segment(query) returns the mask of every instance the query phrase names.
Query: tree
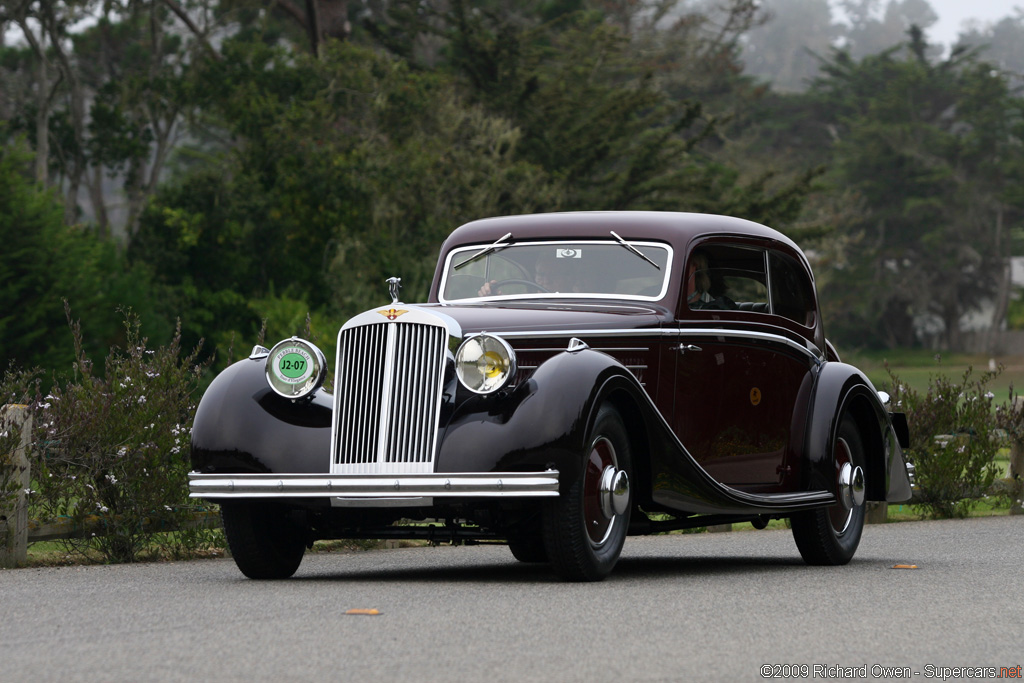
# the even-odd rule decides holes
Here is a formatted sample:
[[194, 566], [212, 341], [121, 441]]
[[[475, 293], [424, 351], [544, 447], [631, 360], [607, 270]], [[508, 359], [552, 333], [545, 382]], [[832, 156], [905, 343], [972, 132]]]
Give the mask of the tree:
[[[174, 16], [160, 0], [123, 0], [116, 2], [93, 0], [12, 0], [0, 4], [0, 17], [19, 26], [26, 48], [9, 47], [5, 80], [26, 112], [12, 119], [12, 133], [25, 133], [36, 149], [35, 178], [65, 189], [65, 223], [72, 224], [79, 220], [81, 189], [86, 189], [97, 232], [103, 238], [110, 236], [110, 205], [118, 203], [109, 179], [117, 178], [128, 202], [121, 222], [130, 238], [143, 205], [153, 191], [181, 129], [182, 95], [176, 89], [183, 73], [202, 57], [180, 34]], [[73, 28], [84, 22], [86, 29]]]
[[770, 82], [773, 90], [785, 92], [799, 92], [805, 90], [819, 71], [820, 55], [826, 55], [841, 34], [841, 26], [834, 23], [830, 6], [827, 0], [773, 0], [764, 5], [770, 17], [763, 25], [754, 28], [745, 35], [743, 43], [744, 72]]
[[431, 56], [454, 74], [470, 100], [513, 123], [523, 134], [517, 153], [523, 160], [539, 166], [564, 185], [564, 202], [547, 209], [681, 209], [739, 213], [756, 220], [785, 220], [793, 216], [794, 199], [806, 191], [808, 178], [805, 173], [769, 189], [764, 176], [750, 177], [717, 157], [716, 116], [708, 113], [703, 97], [725, 112], [743, 98], [737, 60], [739, 35], [754, 19], [755, 5], [745, 0], [730, 1], [719, 15], [680, 12], [677, 2], [593, 2], [592, 9], [543, 13], [551, 6], [492, 2], [481, 6], [461, 1], [425, 6], [412, 1], [395, 3], [393, 9], [368, 28], [389, 49], [400, 50], [416, 63], [424, 59], [406, 49], [427, 35], [439, 42]]
[[997, 297], [1007, 255], [1007, 226], [1021, 220], [1024, 207], [1014, 189], [1024, 166], [1021, 132], [1021, 101], [1009, 91], [1006, 78], [972, 53], [959, 51], [937, 64], [928, 59], [928, 48], [920, 31], [912, 30], [909, 44], [858, 61], [839, 51], [825, 66], [825, 75], [815, 83], [814, 94], [830, 114], [835, 133], [835, 183], [856, 191], [864, 210], [844, 226], [847, 253], [835, 261], [836, 267], [825, 290], [830, 309], [846, 311], [833, 328], [850, 343], [861, 345], [880, 343], [888, 347], [913, 345], [920, 325], [935, 321], [945, 348], [961, 349], [961, 317]]
[[352, 44], [333, 41], [319, 58], [257, 43], [235, 41], [225, 45], [226, 60], [204, 64], [189, 87], [205, 117], [202, 122], [205, 139], [206, 162], [164, 187], [145, 213], [129, 257], [153, 266], [167, 306], [182, 314], [187, 345], [204, 335], [225, 350], [232, 335], [253, 339], [270, 308], [278, 312], [283, 301], [304, 302], [307, 311], [340, 319], [378, 303], [386, 294], [384, 280], [393, 274], [402, 277], [407, 301], [425, 297], [441, 240], [460, 222], [485, 215], [528, 212], [558, 203], [559, 186], [532, 164], [515, 158], [521, 135], [508, 122], [462, 100], [444, 75], [410, 71], [404, 62]]
[[961, 47], [978, 49], [983, 58], [1006, 73], [1011, 78], [1011, 82], [1016, 86], [1024, 85], [1024, 9], [1017, 7], [1013, 16], [1008, 16], [991, 25], [986, 26], [976, 23], [960, 33], [957, 43]]
[[[842, 48], [856, 60], [888, 50], [902, 41], [913, 25], [924, 31], [937, 22], [938, 16], [926, 0], [888, 0], [879, 16], [882, 0], [839, 0], [838, 5], [845, 14], [849, 23], [841, 38]], [[929, 57], [936, 58], [941, 51], [940, 46], [929, 46]]]
[[12, 361], [23, 367], [39, 366], [62, 372], [69, 370], [75, 355], [64, 312], [64, 301], [69, 301], [85, 322], [85, 351], [104, 354], [111, 344], [124, 339], [118, 308], [131, 308], [147, 317], [147, 329], [157, 334], [170, 334], [170, 326], [153, 314], [148, 295], [147, 274], [144, 268], [128, 269], [111, 244], [98, 242], [94, 235], [78, 226], [64, 226], [62, 218], [62, 203], [52, 190], [47, 190], [32, 179], [32, 155], [21, 142], [0, 146], [0, 241], [4, 246], [0, 253], [0, 362], [5, 370]]

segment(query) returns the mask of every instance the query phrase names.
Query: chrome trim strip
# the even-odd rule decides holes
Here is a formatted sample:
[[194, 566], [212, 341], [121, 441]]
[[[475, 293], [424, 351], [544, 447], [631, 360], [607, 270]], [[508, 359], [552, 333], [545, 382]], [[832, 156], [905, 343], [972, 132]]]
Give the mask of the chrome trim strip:
[[[384, 347], [383, 385], [380, 390], [380, 412], [368, 417], [378, 423], [378, 439], [373, 448], [376, 463], [386, 462], [390, 421], [396, 350], [397, 323], [391, 323], [386, 325], [387, 334]], [[343, 463], [336, 463], [337, 466]]]
[[[642, 328], [638, 329], [589, 329], [518, 331], [496, 332], [491, 334], [511, 339], [520, 338], [530, 338], [599, 337], [659, 337], [665, 339], [693, 337], [716, 337], [742, 340], [746, 339], [784, 344], [804, 354], [819, 364], [825, 360], [822, 355], [784, 336], [770, 333], [752, 331], [715, 328]], [[608, 349], [614, 351], [620, 349]]]
[[231, 498], [304, 498], [315, 497], [380, 499], [437, 497], [558, 497], [559, 472], [554, 469], [542, 472], [498, 472], [474, 473], [333, 475], [321, 474], [217, 474], [189, 473], [189, 497], [210, 499]]

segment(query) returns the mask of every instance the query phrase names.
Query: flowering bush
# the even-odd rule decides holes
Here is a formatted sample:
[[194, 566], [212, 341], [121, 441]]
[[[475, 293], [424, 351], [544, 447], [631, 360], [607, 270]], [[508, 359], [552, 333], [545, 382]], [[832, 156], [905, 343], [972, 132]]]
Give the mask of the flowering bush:
[[[126, 349], [112, 349], [105, 362], [103, 377], [98, 377], [82, 351], [80, 325], [71, 323], [76, 350], [75, 372], [72, 380], [57, 383], [45, 397], [37, 395], [34, 404], [34, 443], [32, 469], [35, 482], [31, 503], [33, 516], [42, 518], [69, 517], [79, 528], [101, 523], [104, 532], [66, 541], [72, 550], [86, 556], [88, 549], [98, 550], [107, 561], [134, 561], [154, 539], [153, 533], [182, 526], [195, 511], [188, 503], [189, 435], [195, 408], [193, 398], [202, 368], [196, 364], [197, 350], [183, 357], [180, 352], [180, 326], [169, 345], [148, 350], [136, 317], [125, 314]], [[174, 554], [201, 543], [205, 531], [184, 531], [160, 537]]]
[[933, 518], [965, 517], [990, 490], [999, 470], [994, 461], [1000, 445], [995, 439], [995, 423], [992, 403], [994, 395], [988, 388], [999, 371], [985, 372], [975, 379], [973, 369], [969, 368], [958, 382], [940, 373], [931, 377], [927, 393], [923, 396], [889, 371], [894, 410], [907, 413], [911, 439], [908, 456], [915, 466], [918, 490], [914, 500]]

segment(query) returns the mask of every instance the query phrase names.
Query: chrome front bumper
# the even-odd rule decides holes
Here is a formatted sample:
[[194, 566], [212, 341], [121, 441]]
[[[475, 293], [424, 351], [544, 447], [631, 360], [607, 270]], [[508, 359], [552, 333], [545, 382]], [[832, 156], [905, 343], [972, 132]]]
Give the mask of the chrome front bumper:
[[335, 475], [300, 474], [205, 474], [193, 472], [189, 474], [190, 497], [209, 499], [258, 498], [336, 498], [348, 500], [358, 499], [370, 504], [377, 499], [396, 499], [462, 497], [558, 497], [559, 471], [549, 470], [544, 472], [389, 474]]

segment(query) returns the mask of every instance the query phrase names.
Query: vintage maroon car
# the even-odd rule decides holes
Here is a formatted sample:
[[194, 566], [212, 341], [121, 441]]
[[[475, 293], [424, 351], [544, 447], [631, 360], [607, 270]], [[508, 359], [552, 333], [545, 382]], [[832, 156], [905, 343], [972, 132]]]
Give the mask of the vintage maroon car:
[[912, 487], [900, 446], [907, 443], [906, 421], [855, 367], [842, 363], [825, 337], [811, 270], [800, 248], [776, 230], [738, 218], [685, 213], [613, 212], [533, 215], [478, 220], [456, 229], [443, 245], [427, 304], [401, 303], [397, 277], [390, 280], [392, 300], [347, 321], [339, 331], [333, 396], [320, 389], [326, 372], [324, 355], [310, 343], [293, 337], [231, 366], [215, 379], [200, 403], [192, 435], [191, 495], [219, 502], [231, 551], [242, 573], [253, 578], [283, 578], [295, 573], [306, 547], [319, 538], [424, 538], [442, 541], [506, 541], [519, 561], [548, 563], [558, 575], [571, 580], [598, 580], [613, 570], [626, 536], [731, 522], [763, 527], [772, 518], [789, 518], [799, 552], [810, 564], [844, 564], [854, 555], [861, 537], [867, 501], [905, 501]]

